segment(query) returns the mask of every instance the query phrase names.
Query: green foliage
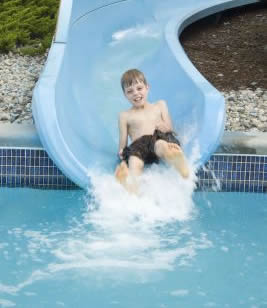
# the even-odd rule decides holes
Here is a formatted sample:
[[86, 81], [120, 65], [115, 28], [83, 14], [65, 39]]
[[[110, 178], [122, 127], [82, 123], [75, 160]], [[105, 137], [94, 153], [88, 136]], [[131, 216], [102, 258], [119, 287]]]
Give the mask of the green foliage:
[[50, 45], [55, 30], [56, 24], [57, 13], [60, 0], [0, 0], [0, 52], [5, 53], [11, 51], [32, 55], [44, 53]]

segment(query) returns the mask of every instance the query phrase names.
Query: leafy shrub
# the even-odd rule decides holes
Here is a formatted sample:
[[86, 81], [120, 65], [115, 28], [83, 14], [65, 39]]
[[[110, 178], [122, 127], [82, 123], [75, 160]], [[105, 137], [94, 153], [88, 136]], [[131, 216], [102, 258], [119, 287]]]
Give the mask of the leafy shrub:
[[56, 24], [57, 13], [60, 0], [0, 0], [0, 52], [5, 53], [10, 52], [8, 51], [18, 52], [31, 55], [44, 53], [50, 45], [55, 30]]

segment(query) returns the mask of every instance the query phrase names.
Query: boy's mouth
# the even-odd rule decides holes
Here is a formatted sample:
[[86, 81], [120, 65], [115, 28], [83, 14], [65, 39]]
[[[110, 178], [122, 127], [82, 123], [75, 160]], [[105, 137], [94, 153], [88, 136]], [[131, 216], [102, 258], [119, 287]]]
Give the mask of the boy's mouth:
[[135, 98], [134, 101], [136, 102], [140, 102], [142, 99], [142, 97], [137, 97], [139, 98]]

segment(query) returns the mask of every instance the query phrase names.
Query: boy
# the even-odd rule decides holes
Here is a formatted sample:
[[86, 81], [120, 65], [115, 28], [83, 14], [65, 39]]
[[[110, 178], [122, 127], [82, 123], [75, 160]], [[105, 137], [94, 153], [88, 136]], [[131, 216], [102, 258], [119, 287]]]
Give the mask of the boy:
[[[132, 106], [129, 110], [120, 113], [119, 118], [119, 132], [120, 136], [119, 143], [119, 156], [122, 161], [117, 167], [115, 173], [116, 178], [128, 191], [137, 192], [137, 188], [134, 182], [130, 183], [128, 176], [135, 180], [142, 172], [145, 164], [150, 164], [158, 161], [162, 159], [172, 166], [186, 179], [189, 175], [189, 170], [185, 160], [184, 155], [179, 142], [174, 136], [172, 124], [165, 101], [161, 100], [153, 104], [149, 103], [147, 99], [149, 88], [148, 84], [143, 73], [135, 69], [124, 72], [121, 81], [122, 89], [126, 97]], [[131, 146], [127, 147], [128, 135], [132, 141]]]

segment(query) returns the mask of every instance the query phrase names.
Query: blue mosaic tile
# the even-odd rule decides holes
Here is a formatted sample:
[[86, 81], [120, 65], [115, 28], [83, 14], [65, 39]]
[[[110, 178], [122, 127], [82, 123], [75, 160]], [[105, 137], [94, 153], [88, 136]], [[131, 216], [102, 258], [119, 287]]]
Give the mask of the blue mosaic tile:
[[[60, 185], [58, 185], [58, 177], [60, 176], [65, 178], [64, 176], [55, 165], [44, 150], [34, 149], [18, 149], [0, 148], [0, 185], [13, 187], [24, 186], [59, 189], [61, 189]], [[77, 189], [77, 186], [69, 180], [65, 180], [65, 184], [63, 188], [72, 188]]]
[[44, 178], [41, 176], [39, 179], [39, 185], [42, 186], [44, 185]]
[[43, 173], [44, 175], [48, 175], [48, 167], [45, 166], [43, 169]]
[[44, 177], [43, 179], [44, 181], [44, 185], [48, 185], [48, 177]]
[[2, 178], [2, 185], [6, 185], [7, 183], [7, 178], [8, 177], [4, 176]]
[[[217, 158], [215, 154], [206, 165], [203, 173], [201, 169], [198, 173], [198, 177], [205, 180], [209, 171], [213, 172], [214, 176], [221, 182], [221, 191], [260, 192], [266, 192], [267, 180], [266, 182], [267, 174], [267, 156], [237, 155], [218, 155]], [[207, 182], [202, 182], [197, 187], [210, 186]]]
[[[218, 190], [218, 180], [220, 183], [220, 191], [227, 191], [254, 192], [267, 192], [267, 156], [224, 154], [226, 155], [216, 154], [211, 156], [209, 161], [197, 172], [198, 180], [196, 185], [199, 190]], [[0, 148], [0, 185], [13, 187], [26, 186], [42, 188], [65, 189], [77, 189], [78, 187], [66, 177], [63, 174], [56, 166], [43, 149], [18, 149]]]

